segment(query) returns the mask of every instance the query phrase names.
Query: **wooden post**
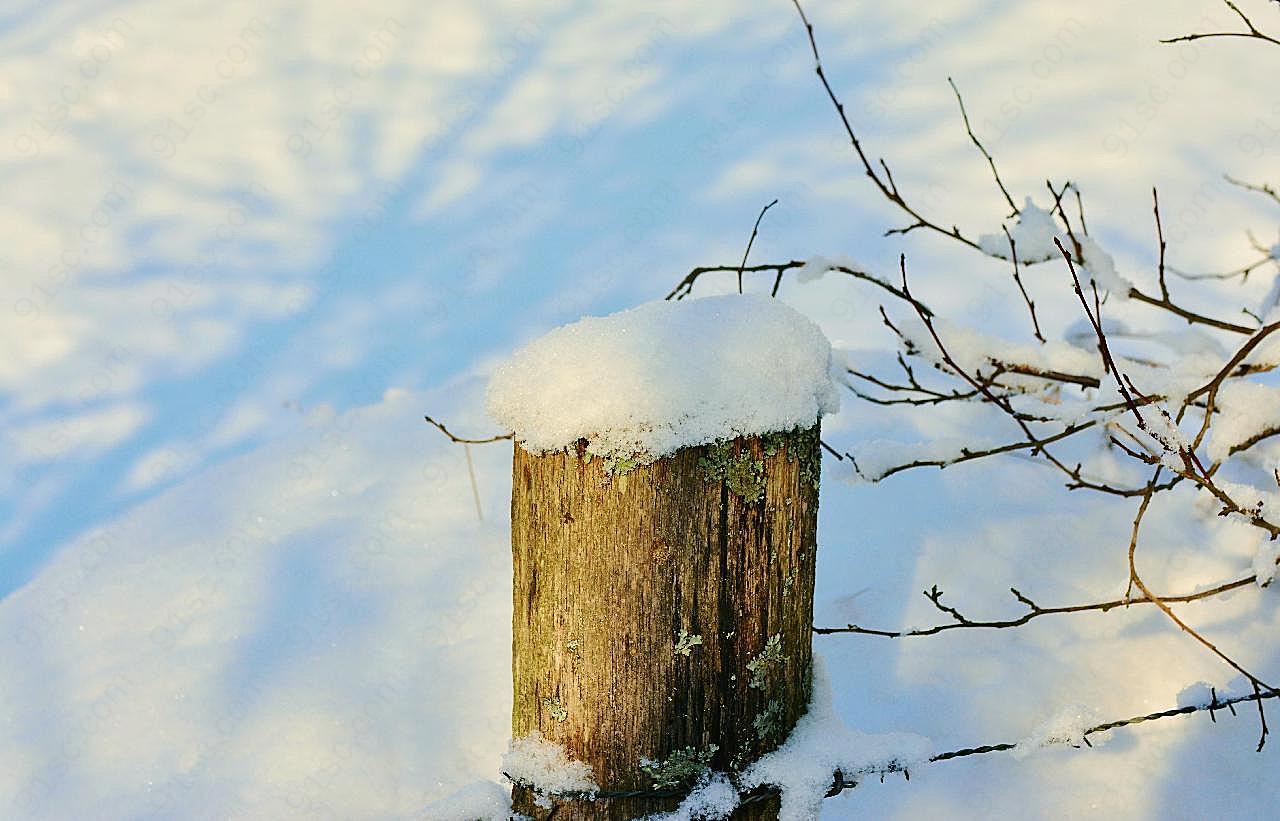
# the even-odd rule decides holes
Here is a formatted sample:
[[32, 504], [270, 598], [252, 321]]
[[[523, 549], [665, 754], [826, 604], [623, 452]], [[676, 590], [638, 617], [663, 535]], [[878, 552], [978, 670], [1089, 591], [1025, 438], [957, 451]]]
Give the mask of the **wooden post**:
[[[811, 685], [811, 636], [820, 456], [817, 420], [810, 428], [682, 449], [645, 466], [590, 457], [583, 442], [574, 450], [537, 455], [515, 445], [511, 520], [514, 564], [513, 665], [513, 737], [536, 731], [565, 747], [570, 757], [590, 764], [602, 791], [647, 790], [656, 780], [641, 768], [641, 759], [668, 763], [661, 778], [677, 779], [689, 761], [727, 772], [738, 771], [780, 743], [806, 709]], [[556, 802], [555, 820], [632, 818], [674, 808], [679, 800], [651, 798]], [[514, 788], [514, 810], [541, 819], [549, 817], [528, 788]], [[740, 809], [735, 818], [776, 818], [775, 799]]]

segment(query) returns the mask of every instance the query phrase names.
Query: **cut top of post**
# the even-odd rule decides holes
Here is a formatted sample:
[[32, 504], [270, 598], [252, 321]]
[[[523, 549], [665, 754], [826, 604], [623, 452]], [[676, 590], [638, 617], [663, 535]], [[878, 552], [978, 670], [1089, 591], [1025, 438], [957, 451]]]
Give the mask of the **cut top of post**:
[[831, 346], [818, 326], [778, 299], [754, 295], [732, 295], [685, 300], [655, 302], [603, 317], [587, 317], [552, 331], [521, 348], [492, 375], [487, 398], [489, 414], [531, 452], [555, 451], [586, 441], [588, 453], [647, 462], [684, 448], [724, 440], [812, 426], [820, 416], [839, 410], [838, 391], [831, 377]]

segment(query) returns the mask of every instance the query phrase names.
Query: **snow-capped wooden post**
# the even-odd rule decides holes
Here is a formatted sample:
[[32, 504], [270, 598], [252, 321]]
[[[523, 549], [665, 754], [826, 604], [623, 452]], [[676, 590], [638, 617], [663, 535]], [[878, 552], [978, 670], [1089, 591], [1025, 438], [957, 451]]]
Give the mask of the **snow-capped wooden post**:
[[[490, 391], [490, 412], [516, 432], [511, 515], [514, 568], [513, 659], [513, 737], [522, 738], [536, 732], [591, 768], [600, 791], [686, 791], [706, 769], [733, 774], [777, 746], [805, 711], [811, 687], [811, 635], [820, 459], [819, 416], [837, 406], [828, 371], [831, 348], [815, 325], [778, 301], [736, 296], [655, 305], [562, 328], [525, 348], [495, 375]], [[557, 820], [630, 818], [673, 808], [679, 799], [650, 797], [560, 801], [518, 783], [513, 791], [516, 811], [544, 819], [553, 803]], [[776, 799], [741, 808], [735, 818], [776, 818]]]

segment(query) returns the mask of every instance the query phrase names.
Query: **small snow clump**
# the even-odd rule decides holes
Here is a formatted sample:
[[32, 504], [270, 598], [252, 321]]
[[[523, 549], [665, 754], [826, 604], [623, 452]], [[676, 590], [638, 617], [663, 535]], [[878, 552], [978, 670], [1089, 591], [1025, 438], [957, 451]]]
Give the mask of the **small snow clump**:
[[715, 821], [728, 818], [739, 805], [740, 801], [739, 793], [724, 774], [718, 773], [705, 777], [674, 811], [647, 816], [642, 821]]
[[594, 779], [592, 767], [584, 762], [571, 760], [562, 746], [544, 738], [539, 731], [535, 730], [527, 736], [511, 740], [507, 751], [502, 758], [502, 771], [514, 783], [534, 789], [539, 795], [539, 806], [551, 807], [547, 795], [571, 792], [594, 792], [600, 790]]
[[446, 797], [427, 806], [424, 817], [441, 821], [508, 821], [511, 817], [511, 801], [506, 789], [500, 785], [491, 781], [478, 781], [467, 785]]
[[1099, 723], [1099, 718], [1095, 711], [1090, 708], [1076, 705], [1063, 708], [1038, 725], [1025, 737], [1017, 743], [1011, 754], [1015, 758], [1023, 758], [1042, 748], [1059, 745], [1085, 746], [1085, 731]]

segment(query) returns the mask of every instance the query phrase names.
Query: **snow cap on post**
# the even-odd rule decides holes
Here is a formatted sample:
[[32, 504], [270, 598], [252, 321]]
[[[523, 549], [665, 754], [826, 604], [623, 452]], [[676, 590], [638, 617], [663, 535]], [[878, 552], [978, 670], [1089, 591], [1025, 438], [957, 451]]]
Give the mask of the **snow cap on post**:
[[811, 426], [822, 416], [839, 410], [838, 392], [830, 374], [832, 346], [812, 321], [777, 299], [754, 295], [730, 295], [678, 301], [657, 301], [604, 317], [588, 317], [554, 330], [518, 350], [491, 378], [487, 399], [489, 414], [531, 452], [557, 451], [585, 438], [590, 453], [649, 461], [690, 446]]

